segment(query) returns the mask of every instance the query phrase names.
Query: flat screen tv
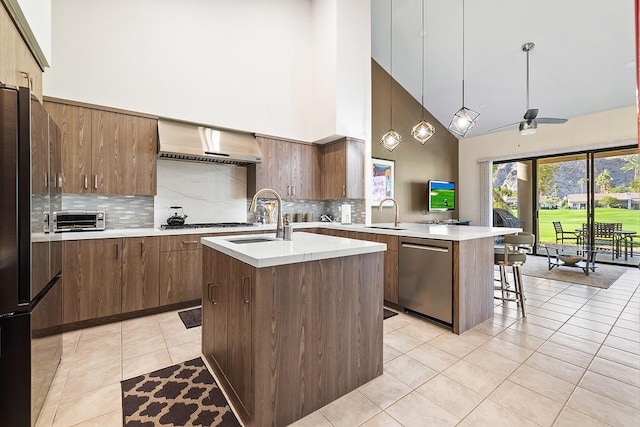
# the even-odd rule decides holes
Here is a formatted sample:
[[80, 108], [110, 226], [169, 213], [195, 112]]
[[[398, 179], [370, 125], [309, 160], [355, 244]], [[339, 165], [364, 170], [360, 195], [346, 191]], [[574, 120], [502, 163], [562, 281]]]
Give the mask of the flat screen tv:
[[454, 210], [456, 198], [455, 191], [455, 182], [429, 180], [427, 194], [428, 202], [428, 211], [445, 211]]

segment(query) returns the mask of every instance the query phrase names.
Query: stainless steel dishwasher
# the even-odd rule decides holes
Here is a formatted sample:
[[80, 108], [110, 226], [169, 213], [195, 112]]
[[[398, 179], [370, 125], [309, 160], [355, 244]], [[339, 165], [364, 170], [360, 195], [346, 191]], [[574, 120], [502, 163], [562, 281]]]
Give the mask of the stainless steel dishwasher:
[[401, 238], [399, 250], [399, 304], [406, 309], [422, 314], [452, 326], [453, 296], [452, 269], [452, 241], [412, 238]]

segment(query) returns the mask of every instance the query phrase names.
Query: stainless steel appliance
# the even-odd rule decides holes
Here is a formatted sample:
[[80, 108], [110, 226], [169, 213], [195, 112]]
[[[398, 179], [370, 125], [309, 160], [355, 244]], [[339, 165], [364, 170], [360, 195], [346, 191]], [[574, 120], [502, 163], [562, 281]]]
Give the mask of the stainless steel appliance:
[[208, 125], [186, 122], [161, 117], [158, 121], [159, 151], [159, 157], [178, 160], [244, 165], [263, 162], [261, 151], [253, 134], [225, 129], [215, 128]]
[[452, 263], [452, 242], [439, 240], [412, 238], [401, 238], [399, 252], [399, 304], [405, 308], [446, 324], [452, 325], [453, 300]]
[[0, 424], [10, 426], [34, 426], [61, 358], [62, 350], [62, 289], [61, 285], [62, 243], [59, 234], [43, 233], [42, 221], [46, 214], [61, 208], [60, 166], [60, 131], [37, 99], [31, 97], [29, 89], [23, 88], [17, 90], [0, 85], [0, 304]]
[[[105, 229], [105, 211], [56, 211], [51, 214], [52, 220], [52, 226], [53, 232], [76, 231], [100, 231]], [[45, 222], [45, 231], [50, 231], [46, 229], [47, 223]]]

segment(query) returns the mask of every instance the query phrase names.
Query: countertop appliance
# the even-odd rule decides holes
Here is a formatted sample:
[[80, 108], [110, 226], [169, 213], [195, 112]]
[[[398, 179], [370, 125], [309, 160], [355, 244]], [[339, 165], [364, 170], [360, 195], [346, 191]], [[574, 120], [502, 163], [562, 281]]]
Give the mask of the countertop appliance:
[[168, 225], [184, 225], [185, 221], [188, 216], [184, 214], [182, 206], [172, 206], [169, 208], [170, 214], [166, 221]]
[[[0, 423], [9, 426], [27, 426], [35, 424], [60, 361], [62, 352], [62, 287], [60, 281], [62, 270], [62, 242], [60, 233], [42, 234], [42, 220], [51, 212], [61, 210], [61, 197], [60, 178], [61, 170], [60, 151], [61, 133], [40, 102], [31, 96], [29, 88], [15, 89], [0, 85], [0, 201], [0, 305]], [[33, 234], [39, 234], [38, 239], [32, 239]]]
[[[105, 229], [105, 211], [56, 211], [51, 214], [53, 232], [76, 231], [101, 231]], [[49, 230], [47, 226], [49, 222], [45, 221], [45, 232]]]
[[451, 326], [453, 314], [452, 249], [452, 241], [447, 241], [404, 237], [399, 239], [399, 304], [405, 308]]
[[230, 227], [243, 227], [252, 226], [255, 224], [243, 222], [223, 222], [221, 223], [203, 223], [181, 224], [170, 225], [168, 224], [163, 224], [159, 227], [163, 230], [182, 229], [212, 228], [223, 227], [223, 228]]

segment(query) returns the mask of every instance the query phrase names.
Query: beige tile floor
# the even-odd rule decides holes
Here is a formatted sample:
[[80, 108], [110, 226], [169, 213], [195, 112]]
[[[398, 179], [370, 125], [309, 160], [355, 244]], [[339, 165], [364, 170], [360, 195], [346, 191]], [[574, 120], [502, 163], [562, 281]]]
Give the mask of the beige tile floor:
[[[523, 319], [514, 303], [496, 303], [494, 317], [460, 336], [409, 315], [401, 314], [384, 321], [384, 374], [294, 424], [298, 427], [323, 426], [514, 426], [518, 425], [565, 426], [639, 426], [640, 420], [640, 270], [631, 268], [607, 290], [524, 276], [529, 314]], [[132, 320], [66, 333], [63, 359], [38, 422], [37, 426], [120, 426], [122, 418], [119, 381], [199, 356], [201, 328], [185, 329], [175, 311]]]

